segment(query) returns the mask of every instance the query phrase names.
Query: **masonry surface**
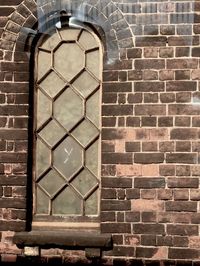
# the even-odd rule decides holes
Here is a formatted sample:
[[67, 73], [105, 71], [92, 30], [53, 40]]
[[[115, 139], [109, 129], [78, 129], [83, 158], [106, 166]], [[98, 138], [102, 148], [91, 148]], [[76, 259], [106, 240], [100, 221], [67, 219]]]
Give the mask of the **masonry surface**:
[[[200, 265], [200, 233], [199, 229], [200, 217], [199, 207], [200, 193], [199, 185], [200, 165], [200, 82], [200, 1], [135, 0], [97, 1], [86, 1], [88, 15], [95, 16], [95, 21], [105, 33], [105, 57], [103, 69], [102, 102], [102, 162], [101, 195], [101, 233], [112, 233], [114, 246], [112, 251], [103, 252], [104, 263], [118, 265]], [[36, 29], [37, 17], [37, 10], [49, 10], [50, 3], [41, 7], [33, 0], [0, 0], [0, 128], [0, 250], [2, 262], [13, 262], [23, 259], [23, 250], [17, 248], [12, 242], [14, 232], [27, 230], [27, 192], [31, 183], [29, 172], [31, 167], [28, 155], [28, 148], [31, 141], [28, 129], [28, 120], [31, 124], [30, 74], [32, 70], [29, 62], [30, 48], [24, 28]], [[53, 250], [42, 251], [41, 260], [45, 261], [63, 263], [72, 257], [79, 258], [83, 253], [73, 251]], [[115, 60], [108, 60], [112, 46], [115, 52]]]

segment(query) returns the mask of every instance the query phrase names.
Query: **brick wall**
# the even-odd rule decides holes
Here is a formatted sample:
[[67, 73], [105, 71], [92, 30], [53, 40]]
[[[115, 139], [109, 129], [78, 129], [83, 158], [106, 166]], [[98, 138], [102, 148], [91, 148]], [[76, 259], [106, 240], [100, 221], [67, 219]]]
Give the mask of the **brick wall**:
[[[200, 83], [200, 46], [200, 1], [170, 1], [121, 0], [100, 2], [88, 1], [89, 12], [97, 15], [96, 19], [104, 31], [108, 43], [110, 37], [116, 45], [119, 58], [113, 61], [105, 60], [103, 73], [102, 124], [102, 176], [101, 229], [102, 233], [113, 233], [114, 249], [103, 254], [107, 258], [114, 259], [114, 265], [123, 265], [125, 257], [137, 265], [153, 260], [154, 265], [160, 261], [165, 265], [181, 265], [187, 261], [187, 265], [197, 265], [200, 260], [199, 213], [199, 202], [200, 197], [199, 182], [200, 167], [199, 163], [200, 141], [199, 127], [200, 123]], [[12, 245], [12, 236], [14, 231], [26, 230], [26, 184], [30, 182], [27, 172], [28, 123], [29, 103], [29, 59], [24, 50], [24, 44], [27, 37], [21, 30], [21, 26], [33, 28], [36, 21], [36, 3], [32, 0], [19, 1], [13, 0], [0, 1], [0, 31], [1, 35], [0, 46], [0, 124], [1, 128], [0, 155], [0, 221], [2, 261], [13, 260], [23, 252]], [[61, 255], [58, 251], [51, 251], [52, 255]]]

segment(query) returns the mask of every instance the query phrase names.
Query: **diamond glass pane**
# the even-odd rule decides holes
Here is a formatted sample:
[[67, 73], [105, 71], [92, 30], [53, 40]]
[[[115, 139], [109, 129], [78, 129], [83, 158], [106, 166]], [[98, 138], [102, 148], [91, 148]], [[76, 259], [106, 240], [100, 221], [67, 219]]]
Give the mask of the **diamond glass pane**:
[[83, 102], [81, 98], [69, 88], [63, 92], [55, 102], [54, 105], [54, 117], [60, 122], [62, 126], [69, 130], [74, 126], [75, 126], [78, 121], [83, 117], [84, 113], [83, 106]]
[[99, 55], [100, 57], [99, 50], [94, 50], [96, 51], [92, 51], [86, 54], [86, 65], [87, 69], [99, 79], [100, 79], [100, 73], [99, 69], [100, 65], [100, 60]]
[[85, 160], [86, 162], [86, 166], [89, 170], [94, 173], [97, 178], [98, 176], [98, 163], [99, 157], [98, 159], [99, 155], [98, 153], [99, 147], [99, 140], [98, 140], [90, 146], [86, 151], [85, 156], [86, 156]]
[[80, 32], [80, 30], [78, 29], [68, 29], [67, 32], [64, 28], [64, 30], [60, 30], [60, 34], [63, 40], [68, 41], [76, 41]]
[[48, 95], [52, 97], [56, 96], [59, 91], [65, 86], [65, 82], [53, 71], [51, 71], [48, 75], [39, 85]]
[[55, 51], [54, 56], [54, 66], [57, 71], [68, 81], [70, 81], [75, 75], [79, 73], [84, 66], [85, 58], [84, 51], [75, 43], [64, 43]]
[[37, 99], [37, 128], [38, 128], [45, 122], [50, 118], [52, 110], [52, 104], [48, 97], [43, 94], [40, 90], [38, 90]]
[[98, 47], [98, 43], [92, 35], [92, 34], [86, 31], [83, 31], [81, 34], [81, 35], [78, 41], [79, 41], [79, 42], [85, 49], [86, 50], [92, 49]]
[[55, 32], [49, 37], [48, 38], [42, 45], [42, 48], [45, 49], [49, 50], [53, 50], [59, 43], [61, 41], [58, 33]]
[[98, 90], [96, 93], [89, 98], [86, 102], [86, 115], [88, 119], [89, 117], [89, 120], [95, 124], [97, 128], [99, 128], [100, 120], [99, 122], [100, 118], [100, 113], [99, 115], [100, 111], [98, 107], [97, 109], [96, 106], [99, 106], [100, 102], [99, 103], [100, 98], [99, 100], [100, 94]]
[[48, 214], [49, 212], [49, 198], [41, 189], [37, 188], [37, 198], [36, 213], [39, 214]]
[[[96, 137], [98, 136], [99, 132], [95, 126], [87, 120], [84, 120], [72, 133], [73, 136], [85, 147]], [[84, 135], [83, 133], [84, 131]]]
[[97, 183], [97, 181], [95, 177], [87, 170], [83, 170], [79, 175], [75, 177], [75, 178], [71, 183], [81, 194], [84, 197]]
[[54, 165], [59, 172], [67, 179], [68, 179], [73, 175], [80, 169], [83, 164], [83, 151], [80, 145], [74, 140], [70, 137], [67, 137], [55, 150], [53, 153], [53, 159]]
[[53, 214], [58, 215], [78, 215], [82, 214], [81, 207], [81, 200], [75, 192], [69, 187], [66, 188], [66, 189], [59, 194], [53, 202], [52, 205], [52, 210]]
[[54, 146], [58, 141], [59, 140], [64, 136], [66, 132], [65, 131], [55, 120], [51, 120], [39, 133], [39, 136], [46, 142], [51, 146]]
[[36, 174], [38, 178], [45, 170], [47, 170], [50, 165], [51, 157], [51, 153], [47, 146], [44, 144], [38, 139], [37, 141], [36, 150]]
[[87, 97], [92, 92], [99, 86], [99, 82], [92, 77], [87, 71], [85, 71], [74, 81], [73, 86], [80, 92], [83, 97]]
[[50, 172], [49, 172], [41, 179], [39, 183], [46, 192], [51, 196], [59, 190], [63, 185], [65, 183], [63, 178], [54, 170], [50, 170]]
[[38, 79], [42, 78], [48, 71], [51, 67], [51, 54], [47, 52], [43, 51], [39, 51], [38, 54]]
[[86, 200], [85, 205], [85, 214], [88, 215], [97, 215], [98, 213], [98, 192], [96, 191]]

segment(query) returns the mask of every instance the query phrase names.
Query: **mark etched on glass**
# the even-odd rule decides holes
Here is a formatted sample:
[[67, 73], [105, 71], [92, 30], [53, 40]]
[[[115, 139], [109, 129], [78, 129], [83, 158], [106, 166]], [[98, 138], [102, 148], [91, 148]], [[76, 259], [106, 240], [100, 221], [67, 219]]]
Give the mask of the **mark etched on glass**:
[[72, 150], [68, 151], [67, 148], [64, 148], [64, 150], [67, 154], [67, 156], [64, 162], [66, 164], [69, 159], [72, 152], [73, 152], [73, 148], [70, 149]]

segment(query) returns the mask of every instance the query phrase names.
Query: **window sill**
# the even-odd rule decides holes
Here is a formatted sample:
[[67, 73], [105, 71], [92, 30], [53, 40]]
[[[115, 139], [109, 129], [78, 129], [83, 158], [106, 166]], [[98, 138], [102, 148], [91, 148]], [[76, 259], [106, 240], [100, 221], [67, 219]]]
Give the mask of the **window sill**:
[[99, 234], [101, 233], [91, 231], [91, 232], [76, 230], [78, 231], [69, 230], [71, 231], [39, 231], [21, 232], [15, 233], [13, 241], [17, 246], [21, 248], [29, 246], [30, 247], [39, 247], [44, 249], [53, 248], [74, 249], [97, 248], [103, 250], [107, 250], [112, 249], [112, 236], [109, 234]]

